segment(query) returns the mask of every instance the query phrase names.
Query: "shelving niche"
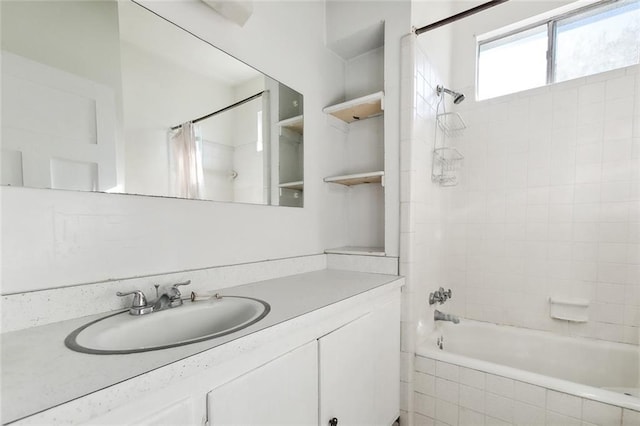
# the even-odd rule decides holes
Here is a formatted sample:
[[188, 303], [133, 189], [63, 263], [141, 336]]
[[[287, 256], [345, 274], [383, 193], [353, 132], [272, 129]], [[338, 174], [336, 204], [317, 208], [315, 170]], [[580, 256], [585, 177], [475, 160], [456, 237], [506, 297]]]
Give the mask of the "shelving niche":
[[304, 188], [302, 167], [304, 146], [303, 142], [304, 128], [303, 101], [302, 96], [288, 87], [281, 85], [278, 89], [278, 116], [280, 120], [276, 123], [277, 129], [278, 158], [277, 177], [277, 193], [278, 205], [302, 207], [303, 203], [303, 194]]
[[[326, 249], [327, 254], [345, 254], [371, 256], [385, 256], [385, 220], [384, 119], [384, 91], [379, 89], [384, 88], [384, 45], [347, 61], [345, 86], [348, 100], [325, 107], [323, 111], [343, 135], [346, 164], [341, 164], [341, 173], [325, 177], [324, 182], [328, 184], [340, 185], [346, 188], [346, 214], [348, 226], [347, 244], [343, 247]], [[357, 95], [366, 94], [349, 98], [350, 93]]]

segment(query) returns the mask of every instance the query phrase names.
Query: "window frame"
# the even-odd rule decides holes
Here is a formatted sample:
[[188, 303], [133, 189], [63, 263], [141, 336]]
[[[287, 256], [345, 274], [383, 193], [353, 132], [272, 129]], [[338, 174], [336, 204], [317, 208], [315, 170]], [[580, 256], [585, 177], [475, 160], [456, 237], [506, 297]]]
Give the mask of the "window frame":
[[[546, 75], [546, 85], [548, 85], [556, 83], [556, 51], [557, 25], [559, 21], [585, 14], [598, 9], [603, 9], [625, 0], [601, 0], [564, 12], [536, 20], [525, 25], [481, 39], [476, 42], [476, 74], [475, 78], [476, 98], [479, 93], [479, 84], [480, 70], [479, 70], [481, 47], [486, 44], [510, 37], [517, 34], [525, 32], [534, 28], [546, 25], [547, 29], [547, 45], [546, 60], [547, 64]], [[497, 96], [507, 96], [520, 91]], [[485, 98], [479, 100], [494, 99], [492, 98]]]

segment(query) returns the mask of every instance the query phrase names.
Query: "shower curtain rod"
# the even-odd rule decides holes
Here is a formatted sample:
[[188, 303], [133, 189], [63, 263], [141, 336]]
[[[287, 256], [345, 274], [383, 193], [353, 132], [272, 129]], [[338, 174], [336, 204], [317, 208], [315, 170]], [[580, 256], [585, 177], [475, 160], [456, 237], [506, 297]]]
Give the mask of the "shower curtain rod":
[[[192, 123], [196, 123], [214, 116], [218, 114], [234, 108], [248, 102], [253, 100], [262, 96], [266, 91], [263, 91], [256, 94], [221, 109], [206, 115], [192, 120]], [[171, 130], [175, 130], [179, 129], [182, 125], [181, 124], [170, 128]]]
[[489, 8], [496, 6], [509, 0], [492, 0], [451, 16], [420, 28], [415, 29], [415, 34], [420, 35], [425, 32], [429, 31], [448, 24], [459, 20], [482, 11]]

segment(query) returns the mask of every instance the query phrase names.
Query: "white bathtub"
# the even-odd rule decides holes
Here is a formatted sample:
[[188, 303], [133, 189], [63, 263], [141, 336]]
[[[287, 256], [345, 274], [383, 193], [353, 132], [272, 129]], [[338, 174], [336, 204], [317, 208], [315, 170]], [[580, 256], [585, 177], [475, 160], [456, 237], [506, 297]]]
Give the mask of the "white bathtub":
[[[562, 414], [575, 418], [585, 415], [582, 421], [587, 421], [594, 411], [609, 407], [608, 413], [613, 416], [619, 411], [620, 420], [625, 414], [627, 419], [640, 419], [640, 400], [638, 392], [640, 387], [640, 355], [638, 346], [589, 339], [562, 337], [552, 333], [491, 324], [464, 319], [458, 324], [438, 321], [435, 332], [416, 350], [416, 370], [424, 383], [439, 383], [443, 389], [438, 390], [435, 385], [424, 385], [417, 380], [417, 393], [434, 408], [425, 412], [437, 411], [436, 403], [440, 397], [443, 404], [459, 404], [460, 411], [454, 420], [452, 413], [456, 410], [449, 407], [447, 419], [438, 419], [450, 424], [463, 424], [462, 415], [490, 415], [506, 422], [517, 423], [514, 419], [519, 414], [518, 388], [527, 389], [531, 396], [539, 387], [537, 402], [525, 401], [524, 407], [538, 408], [549, 418], [549, 410], [564, 411], [563, 404], [556, 404], [556, 400], [567, 399], [566, 407], [580, 407]], [[476, 386], [478, 390], [491, 393], [488, 397], [483, 393], [483, 404], [468, 408], [463, 391], [474, 390], [466, 385]], [[438, 348], [437, 339], [443, 337], [443, 349]], [[479, 408], [498, 410], [494, 413], [481, 412]], [[496, 408], [494, 398], [502, 398], [498, 405], [501, 409]], [[428, 402], [432, 391], [435, 402]], [[438, 365], [445, 374], [435, 371]], [[476, 377], [473, 381], [464, 377]], [[495, 389], [489, 388], [490, 382]]]

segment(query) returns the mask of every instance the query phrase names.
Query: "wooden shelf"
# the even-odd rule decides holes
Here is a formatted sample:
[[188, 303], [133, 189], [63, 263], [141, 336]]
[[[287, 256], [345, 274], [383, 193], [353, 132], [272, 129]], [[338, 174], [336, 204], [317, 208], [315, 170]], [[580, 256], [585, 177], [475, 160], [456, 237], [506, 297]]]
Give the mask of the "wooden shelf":
[[384, 93], [381, 91], [370, 95], [365, 96], [348, 101], [339, 104], [326, 107], [323, 110], [324, 113], [330, 114], [339, 119], [347, 123], [365, 119], [380, 115], [383, 113], [384, 107]]
[[381, 257], [386, 255], [384, 248], [380, 247], [367, 247], [349, 246], [344, 247], [336, 248], [324, 250], [326, 254], [339, 254], [356, 255], [377, 256]]
[[384, 179], [384, 171], [377, 171], [371, 172], [354, 174], [328, 177], [324, 178], [324, 181], [328, 183], [335, 183], [344, 185], [349, 186], [372, 183], [381, 183], [384, 187], [383, 177]]
[[276, 124], [281, 127], [286, 128], [299, 134], [303, 134], [304, 120], [303, 114], [298, 116], [283, 120]]
[[290, 182], [282, 183], [278, 185], [279, 188], [283, 188], [302, 191], [303, 189], [303, 181], [296, 181], [294, 182]]

